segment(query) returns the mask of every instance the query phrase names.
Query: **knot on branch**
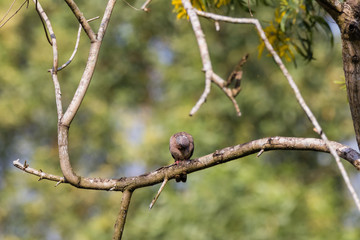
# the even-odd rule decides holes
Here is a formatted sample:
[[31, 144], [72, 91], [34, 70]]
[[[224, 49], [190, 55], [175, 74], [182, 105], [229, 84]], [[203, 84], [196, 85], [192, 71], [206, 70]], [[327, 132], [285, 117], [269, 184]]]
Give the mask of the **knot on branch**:
[[357, 21], [353, 21], [349, 23], [345, 29], [345, 37], [349, 38], [348, 39], [348, 40], [355, 41], [360, 40], [360, 30], [358, 26], [359, 26], [359, 22]]

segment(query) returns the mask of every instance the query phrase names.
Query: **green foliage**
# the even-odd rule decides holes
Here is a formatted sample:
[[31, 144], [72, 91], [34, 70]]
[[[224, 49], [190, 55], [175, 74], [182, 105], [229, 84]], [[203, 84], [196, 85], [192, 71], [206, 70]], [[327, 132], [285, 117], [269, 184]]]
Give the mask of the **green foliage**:
[[[138, 175], [173, 162], [168, 150], [168, 138], [177, 131], [188, 131], [195, 137], [195, 158], [224, 147], [242, 143], [255, 139], [274, 135], [316, 137], [311, 125], [296, 101], [289, 86], [270, 58], [257, 59], [258, 37], [253, 27], [221, 24], [221, 32], [215, 32], [212, 22], [202, 21], [215, 71], [225, 78], [244, 54], [251, 53], [244, 70], [243, 89], [237, 98], [243, 115], [238, 119], [231, 103], [217, 87], [213, 86], [209, 98], [196, 115], [189, 118], [188, 113], [203, 91], [204, 81], [199, 54], [191, 26], [185, 21], [177, 20], [170, 1], [160, 2], [153, 1], [150, 14], [133, 10], [121, 1], [115, 8], [89, 91], [70, 129], [70, 156], [75, 169], [79, 174], [96, 177], [115, 177]], [[358, 217], [351, 215], [354, 209], [333, 162], [328, 156], [305, 152], [273, 152], [264, 154], [259, 158], [252, 156], [189, 175], [187, 184], [169, 183], [151, 212], [148, 207], [159, 186], [136, 190], [131, 203], [123, 239], [359, 239]], [[64, 184], [55, 187], [53, 182], [41, 181], [12, 167], [12, 161], [18, 158], [29, 163], [31, 167], [61, 176], [57, 153], [56, 132], [56, 115], [53, 84], [47, 69], [51, 67], [51, 48], [46, 41], [41, 24], [35, 11], [31, 8], [22, 11], [0, 31], [0, 109], [0, 239], [110, 239], [122, 193], [80, 190]], [[330, 139], [344, 141], [354, 136], [345, 93], [334, 81], [342, 78], [340, 44], [335, 42], [337, 48], [331, 49], [321, 35], [313, 33], [316, 60], [310, 65], [299, 61], [297, 70], [290, 66], [290, 70], [308, 102]], [[57, 34], [61, 63], [65, 62], [72, 52], [78, 25], [64, 2], [43, 2]], [[79, 50], [73, 63], [58, 74], [66, 104], [70, 101], [83, 71], [89, 45], [88, 39], [83, 33]], [[79, 6], [88, 18], [102, 14], [105, 3], [98, 1], [85, 1]], [[275, 5], [278, 1], [258, 1], [257, 15], [271, 18], [275, 10], [263, 4]], [[8, 3], [2, 0], [0, 9], [7, 9]], [[96, 29], [100, 21], [95, 21], [90, 24]], [[349, 167], [351, 174], [356, 171]]]
[[[305, 59], [309, 61], [313, 60], [313, 36], [314, 32], [320, 32], [328, 38], [331, 44], [333, 44], [333, 35], [328, 22], [324, 19], [325, 15], [321, 10], [318, 5], [314, 5], [312, 0], [280, 0], [277, 5], [273, 5], [275, 8], [275, 17], [265, 29], [266, 34], [273, 46], [280, 56], [285, 58], [288, 61], [294, 61], [295, 59], [291, 49], [292, 48]], [[262, 45], [260, 45], [260, 55], [261, 53]]]
[[[318, 5], [314, 5], [313, 0], [286, 0], [276, 1], [258, 0], [254, 1], [234, 0], [193, 0], [192, 3], [195, 8], [212, 12], [239, 17], [245, 13], [252, 15], [254, 13], [255, 17], [262, 19], [262, 15], [257, 13], [257, 7], [261, 5], [269, 7], [275, 13], [273, 17], [264, 28], [267, 37], [281, 58], [283, 58], [287, 61], [296, 63], [294, 52], [295, 51], [306, 60], [310, 61], [314, 59], [313, 54], [313, 36], [314, 32], [320, 32], [326, 36], [332, 45], [334, 43], [333, 35], [328, 22], [325, 18], [325, 14], [320, 10]], [[181, 0], [173, 0], [174, 10], [177, 14], [177, 18], [182, 18], [186, 16], [186, 12], [182, 5]], [[259, 55], [261, 56], [265, 46], [263, 42], [259, 46]]]

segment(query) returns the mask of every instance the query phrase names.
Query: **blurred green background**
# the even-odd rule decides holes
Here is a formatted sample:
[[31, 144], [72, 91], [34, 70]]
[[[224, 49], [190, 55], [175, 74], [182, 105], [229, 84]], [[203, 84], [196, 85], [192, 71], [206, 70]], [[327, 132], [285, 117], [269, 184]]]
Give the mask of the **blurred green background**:
[[[192, 118], [187, 115], [203, 92], [204, 76], [195, 38], [188, 20], [177, 20], [170, 1], [153, 1], [150, 13], [134, 10], [120, 0], [114, 11], [90, 88], [70, 129], [70, 155], [75, 171], [84, 176], [117, 178], [142, 174], [173, 162], [168, 150], [168, 138], [175, 132], [186, 131], [192, 134], [195, 140], [194, 158], [213, 152], [217, 149], [269, 136], [317, 137], [312, 126], [297, 103], [290, 88], [273, 60], [264, 54], [258, 59], [258, 36], [253, 26], [220, 24], [221, 31], [216, 33], [213, 22], [201, 20], [208, 42], [214, 70], [225, 79], [239, 59], [247, 53], [251, 56], [245, 66], [241, 92], [237, 98], [243, 116], [238, 118], [229, 99], [214, 84], [208, 100]], [[336, 165], [329, 155], [309, 152], [277, 152], [266, 152], [259, 158], [251, 156], [188, 175], [187, 184], [177, 184], [172, 181], [168, 184], [153, 209], [149, 211], [148, 207], [160, 185], [135, 191], [130, 207], [123, 239], [359, 239], [359, 215], [345, 187]], [[43, 27], [31, 3], [29, 8], [22, 10], [0, 31], [0, 239], [110, 239], [121, 198], [121, 192], [86, 191], [64, 184], [54, 187], [54, 182], [42, 181], [13, 167], [12, 161], [18, 159], [46, 172], [61, 175], [57, 152], [57, 120], [53, 84], [48, 70], [52, 62], [52, 50], [45, 37]], [[340, 40], [335, 38], [334, 48], [322, 34], [314, 36], [314, 61], [308, 63], [297, 58], [297, 69], [292, 62], [287, 65], [301, 91], [329, 138], [336, 141], [353, 144], [353, 130], [345, 92], [335, 81], [343, 81]], [[57, 37], [61, 64], [67, 61], [73, 50], [78, 24], [64, 1], [47, 1], [43, 6], [50, 18]], [[59, 74], [65, 108], [70, 101], [79, 81], [86, 62], [89, 42], [84, 33], [74, 62]], [[105, 1], [86, 1], [78, 4], [88, 19], [102, 14]], [[257, 6], [255, 14], [265, 25], [273, 17], [273, 9]], [[348, 163], [344, 164], [356, 186], [360, 185], [359, 174]], [[0, 1], [0, 17], [8, 10], [10, 2]], [[234, 12], [233, 16], [248, 17], [247, 12]], [[143, 1], [130, 2], [139, 8]], [[99, 24], [98, 20], [91, 23], [95, 30]]]

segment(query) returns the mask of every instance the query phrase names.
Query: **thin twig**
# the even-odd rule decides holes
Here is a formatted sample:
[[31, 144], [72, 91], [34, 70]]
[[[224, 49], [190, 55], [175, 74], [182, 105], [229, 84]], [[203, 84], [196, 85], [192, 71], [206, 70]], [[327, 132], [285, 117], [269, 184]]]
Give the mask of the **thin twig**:
[[43, 19], [39, 10], [37, 6], [38, 6], [38, 0], [36, 0], [35, 3], [35, 8], [36, 12], [37, 12], [42, 24], [45, 34], [47, 40], [50, 45], [52, 46], [52, 42], [48, 34], [47, 29], [45, 25], [44, 19]]
[[[2, 24], [1, 23], [0, 28], [4, 26], [8, 21], [18, 13], [26, 2], [28, 2], [28, 0], [25, 0], [15, 12]], [[8, 14], [16, 0], [14, 0], [10, 7], [7, 11], [4, 16], [1, 20], [0, 23], [3, 21]]]
[[152, 208], [160, 195], [163, 190], [165, 186], [168, 181], [168, 179], [169, 178], [165, 177], [163, 182], [158, 191], [156, 195], [149, 206], [149, 209], [153, 209]]
[[253, 17], [253, 16], [250, 5], [250, 1], [248, 0], [247, 3], [249, 11], [251, 17]]
[[58, 120], [62, 118], [63, 111], [62, 108], [61, 91], [60, 86], [57, 75], [58, 61], [58, 54], [57, 43], [55, 33], [53, 30], [50, 20], [40, 4], [41, 3], [36, 0], [32, 1], [36, 4], [36, 8], [38, 13], [46, 24], [46, 27], [50, 35], [51, 39], [53, 54], [53, 66], [51, 72], [52, 77], [55, 89], [55, 97], [57, 109]]
[[328, 139], [317, 120], [303, 98], [295, 82], [280, 58], [268, 40], [264, 31], [260, 23], [257, 19], [252, 19], [236, 18], [221, 16], [216, 14], [208, 13], [203, 12], [195, 9], [196, 13], [201, 16], [212, 19], [215, 21], [223, 21], [233, 23], [241, 23], [254, 24], [261, 38], [264, 42], [266, 47], [281, 70], [286, 79], [293, 90], [296, 98], [300, 105], [315, 128], [328, 147], [330, 152], [334, 157], [341, 174], [345, 182], [348, 189], [351, 194], [356, 205], [360, 212], [360, 201], [351, 183], [348, 175], [335, 150], [331, 145]]
[[139, 9], [133, 6], [128, 2], [125, 0], [121, 0], [128, 5], [128, 6], [137, 11], [139, 11], [143, 9]]
[[13, 165], [21, 170], [22, 170], [27, 173], [40, 177], [39, 181], [40, 180], [44, 179], [54, 181], [60, 183], [66, 183], [66, 181], [64, 177], [62, 177], [51, 174], [46, 173], [41, 170], [37, 170], [30, 167], [26, 163], [22, 164], [19, 159], [13, 161]]
[[68, 5], [79, 22], [82, 26], [84, 30], [88, 36], [91, 42], [95, 42], [96, 40], [96, 36], [94, 32], [86, 19], [83, 14], [80, 10], [76, 4], [73, 0], [65, 0], [65, 1]]
[[232, 102], [236, 111], [238, 116], [240, 117], [241, 116], [241, 112], [239, 107], [235, 99], [232, 89], [226, 87], [226, 83], [224, 79], [223, 79], [215, 73], [213, 71], [212, 76], [211, 80], [216, 84], [216, 85], [222, 89], [222, 90], [226, 95]]
[[125, 190], [123, 193], [121, 203], [120, 210], [115, 223], [114, 228], [113, 240], [120, 240], [122, 237], [123, 232], [129, 207], [131, 198], [133, 192], [129, 190]]
[[146, 2], [142, 5], [141, 9], [146, 12], [148, 12], [149, 11], [148, 6], [152, 0], [146, 0]]
[[[58, 68], [57, 71], [59, 71], [63, 69], [71, 63], [75, 56], [76, 52], [77, 52], [80, 40], [81, 32], [82, 28], [81, 24], [79, 24], [79, 28], [78, 30], [76, 43], [74, 48], [73, 52], [68, 61]], [[92, 18], [86, 21], [90, 22], [94, 20], [99, 19], [99, 16]]]
[[[4, 20], [9, 13], [16, 1], [17, 0], [14, 0], [6, 12], [2, 18], [1, 17], [0, 23]], [[23, 4], [27, 1], [29, 0], [25, 0], [25, 2]], [[20, 9], [22, 7], [21, 5]]]

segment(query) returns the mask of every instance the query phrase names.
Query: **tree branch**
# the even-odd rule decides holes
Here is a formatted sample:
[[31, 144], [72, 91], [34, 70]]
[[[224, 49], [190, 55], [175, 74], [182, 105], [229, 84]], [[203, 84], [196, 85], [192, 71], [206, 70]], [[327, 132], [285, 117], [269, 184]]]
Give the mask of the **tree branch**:
[[117, 0], [109, 0], [108, 4], [105, 10], [104, 15], [101, 22], [96, 41], [92, 42], [90, 46], [89, 55], [86, 66], [78, 87], [70, 104], [63, 117], [61, 121], [61, 125], [70, 126], [71, 123], [74, 117], [79, 108], [81, 103], [84, 98], [92, 77], [95, 69], [99, 52], [104, 35], [109, 22], [112, 11]]
[[182, 0], [182, 2], [191, 22], [193, 30], [197, 40], [198, 45], [203, 66], [203, 69], [202, 69], [205, 73], [205, 88], [203, 93], [198, 101], [192, 109], [189, 115], [191, 116], [196, 112], [197, 112], [201, 105], [205, 102], [207, 97], [210, 92], [211, 86], [211, 76], [213, 71], [212, 68], [209, 52], [203, 31], [202, 31], [200, 22], [196, 14], [193, 10], [191, 3], [187, 0]]
[[149, 206], [150, 211], [151, 210], [158, 198], [163, 190], [165, 186], [168, 181], [168, 179], [169, 178], [165, 177], [163, 182], [158, 191], [156, 195], [153, 199]]
[[[97, 181], [95, 182], [98, 183], [94, 185], [93, 179], [85, 178], [78, 176], [74, 171], [71, 165], [68, 149], [68, 133], [70, 125], [76, 114], [85, 96], [86, 92], [88, 88], [94, 72], [98, 57], [100, 47], [107, 27], [110, 20], [111, 14], [117, 0], [109, 0], [104, 13], [99, 29], [96, 40], [91, 42], [89, 53], [88, 61], [78, 87], [71, 102], [63, 116], [59, 119], [58, 126], [58, 142], [60, 163], [61, 169], [67, 181], [74, 185], [78, 187], [87, 188], [90, 186], [97, 188], [100, 184], [103, 188], [103, 185]], [[112, 182], [104, 185], [111, 184]]]
[[[75, 45], [73, 52], [68, 61], [58, 68], [57, 71], [59, 71], [63, 69], [69, 65], [72, 61], [74, 58], [78, 48], [80, 40], [81, 32], [82, 28], [81, 24], [79, 24], [79, 28], [78, 30], [77, 37]], [[86, 21], [90, 22], [94, 20], [99, 19], [99, 17], [96, 17], [92, 18]]]
[[115, 230], [113, 236], [113, 240], [120, 240], [122, 237], [126, 220], [128, 210], [130, 203], [131, 197], [133, 192], [129, 190], [126, 190], [123, 192], [121, 204], [120, 211], [116, 220], [114, 227]]
[[53, 181], [58, 182], [57, 186], [60, 183], [65, 183], [66, 181], [64, 177], [62, 177], [51, 174], [46, 173], [41, 170], [37, 170], [29, 167], [29, 166], [26, 162], [26, 160], [24, 164], [21, 164], [20, 162], [18, 158], [17, 160], [13, 161], [13, 165], [21, 170], [22, 170], [25, 172], [39, 177], [39, 181], [43, 179], [45, 179]]
[[[174, 179], [176, 175], [184, 172], [189, 173], [198, 171], [218, 165], [256, 153], [274, 150], [298, 150], [315, 151], [328, 153], [330, 152], [323, 139], [309, 138], [284, 137], [276, 136], [255, 140], [245, 143], [221, 149], [207, 155], [177, 165], [173, 164], [162, 167], [154, 171], [134, 177], [123, 177], [119, 179], [81, 178], [81, 183], [74, 186], [81, 188], [116, 191], [133, 190], [163, 182], [166, 177], [169, 180]], [[353, 149], [340, 143], [331, 141], [330, 144], [336, 150], [337, 154], [354, 166], [358, 170], [360, 170], [360, 153]], [[65, 180], [63, 181], [61, 177], [45, 173], [41, 171], [30, 168], [26, 163], [23, 165], [17, 160], [13, 162], [13, 165], [24, 171], [45, 179], [57, 182], [62, 181], [65, 183], [70, 183]]]
[[86, 19], [83, 14], [80, 10], [76, 4], [73, 0], [65, 0], [65, 1], [68, 5], [81, 25], [88, 36], [91, 42], [95, 42], [96, 40], [96, 36], [94, 32]]
[[50, 70], [55, 90], [55, 98], [57, 109], [58, 120], [61, 119], [63, 113], [61, 95], [61, 90], [57, 75], [58, 61], [58, 51], [56, 37], [54, 32], [50, 21], [38, 0], [32, 0], [35, 4], [36, 9], [40, 16], [44, 21], [48, 30], [50, 35], [53, 52], [53, 65], [51, 70]]
[[1, 24], [1, 23], [6, 17], [9, 13], [11, 9], [16, 1], [17, 0], [14, 0], [10, 6], [7, 11], [4, 15], [0, 20], [0, 28], [1, 28], [17, 14], [22, 8], [27, 2], [28, 4], [28, 0], [25, 0], [12, 15]]
[[189, 0], [182, 0], [183, 5], [185, 10], [186, 10], [193, 28], [194, 33], [197, 40], [203, 65], [203, 69], [202, 69], [205, 73], [205, 88], [203, 93], [195, 105], [190, 112], [190, 116], [194, 115], [198, 111], [201, 106], [206, 100], [207, 97], [210, 92], [211, 86], [211, 80], [222, 89], [232, 102], [239, 117], [241, 114], [240, 109], [235, 99], [235, 97], [231, 89], [226, 87], [226, 84], [224, 80], [213, 72], [213, 71], [205, 35], [202, 30], [200, 22], [197, 15], [196, 9], [192, 7], [192, 6]]
[[315, 130], [320, 136], [328, 147], [330, 152], [333, 156], [335, 160], [345, 182], [347, 187], [350, 192], [359, 211], [360, 211], [360, 201], [358, 197], [355, 193], [355, 191], [346, 172], [344, 167], [341, 162], [339, 157], [336, 152], [333, 148], [328, 139], [317, 120], [303, 98], [294, 80], [279, 56], [274, 49], [267, 38], [265, 33], [260, 23], [257, 19], [251, 19], [235, 18], [217, 15], [217, 14], [208, 13], [197, 10], [196, 11], [197, 14], [216, 21], [223, 21], [233, 23], [242, 23], [240, 24], [249, 23], [255, 25], [259, 34], [261, 38], [264, 42], [266, 47], [272, 56], [274, 60], [279, 67], [289, 84], [293, 91], [298, 102], [313, 125]]

